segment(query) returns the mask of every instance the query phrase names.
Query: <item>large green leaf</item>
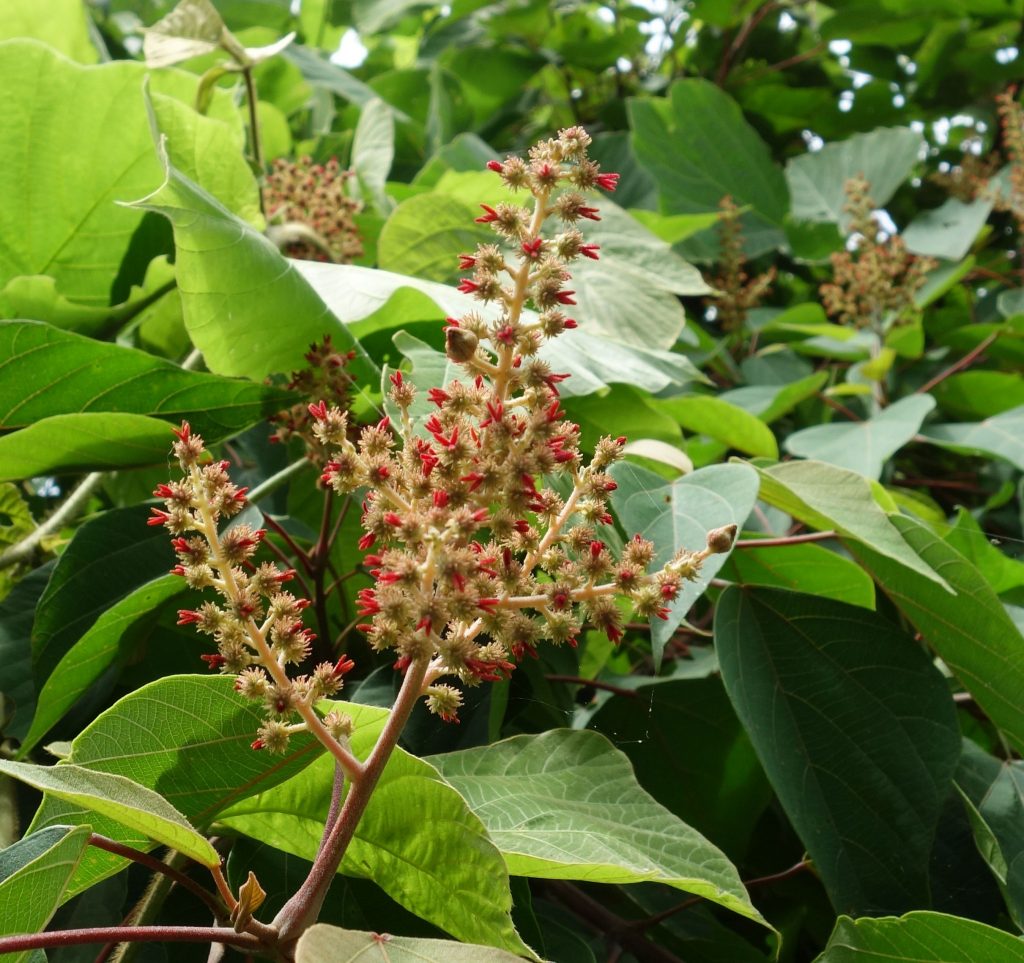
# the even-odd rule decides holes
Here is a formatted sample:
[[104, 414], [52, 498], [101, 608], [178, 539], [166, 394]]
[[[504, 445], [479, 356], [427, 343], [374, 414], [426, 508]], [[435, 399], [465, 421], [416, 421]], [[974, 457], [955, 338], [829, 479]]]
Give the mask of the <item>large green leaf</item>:
[[522, 957], [494, 947], [442, 940], [395, 937], [385, 934], [346, 930], [322, 924], [316, 924], [305, 932], [296, 946], [296, 963], [323, 963], [329, 959], [333, 963], [418, 963], [517, 963]]
[[828, 374], [824, 370], [782, 385], [748, 385], [723, 392], [717, 396], [721, 400], [742, 408], [769, 424], [791, 411], [796, 405], [817, 393], [828, 382]]
[[[42, 932], [61, 902], [66, 887], [88, 844], [90, 830], [88, 826], [78, 827], [55, 826], [25, 837], [0, 853], [0, 935]], [[18, 954], [4, 955], [5, 963], [24, 963], [31, 958], [31, 950]]]
[[[0, 58], [0, 87], [6, 92], [0, 110], [0, 145], [5, 161], [0, 173], [0, 192], [6, 199], [0, 214], [0, 277], [51, 275], [64, 296], [88, 304], [109, 305], [115, 272], [128, 251], [143, 212], [116, 204], [147, 191], [159, 175], [159, 165], [153, 156], [142, 89], [148, 70], [140, 63], [121, 61], [84, 67], [33, 41], [8, 41]], [[153, 76], [154, 102], [160, 118], [175, 133], [174, 155], [179, 163], [236, 211], [259, 218], [255, 180], [243, 160], [240, 118], [225, 92], [217, 97], [218, 114], [233, 118], [231, 123], [197, 114], [182, 103], [194, 100], [198, 77], [171, 69]], [[117, 118], [117, 124], [97, 122], [103, 118]]]
[[83, 64], [94, 64], [99, 58], [99, 54], [89, 35], [89, 19], [84, 0], [50, 0], [45, 5], [33, 0], [6, 0], [0, 20], [0, 40], [32, 38], [43, 42], [54, 48], [66, 57]]
[[[661, 476], [633, 464], [621, 463], [613, 467], [612, 474], [619, 487], [611, 499], [617, 516], [629, 537], [637, 533], [653, 542], [656, 548], [655, 565], [662, 565], [681, 549], [696, 551], [705, 547], [708, 531], [731, 523], [741, 527], [754, 506], [758, 490], [757, 476], [749, 466], [738, 464], [709, 466], [668, 483]], [[725, 563], [728, 554], [713, 554], [705, 560], [696, 579], [685, 583], [678, 597], [671, 605], [668, 620], [652, 618], [652, 648], [656, 664], [660, 663], [665, 646], [691, 607]]]
[[[68, 763], [98, 774], [108, 773], [128, 778], [159, 793], [194, 825], [205, 829], [225, 807], [290, 778], [310, 764], [319, 753], [319, 743], [305, 733], [294, 736], [286, 754], [276, 756], [250, 748], [264, 717], [260, 707], [236, 694], [232, 677], [218, 676], [169, 676], [138, 689], [110, 707], [74, 739]], [[153, 845], [143, 834], [126, 830], [120, 823], [48, 795], [35, 815], [31, 829], [57, 824], [92, 824], [93, 830], [141, 850]], [[125, 867], [126, 860], [102, 850], [88, 850], [68, 889], [71, 896]]]
[[917, 159], [924, 140], [921, 134], [908, 128], [879, 128], [868, 133], [857, 134], [844, 141], [828, 144], [820, 150], [803, 154], [790, 160], [786, 168], [786, 176], [792, 201], [792, 216], [798, 220], [847, 223], [849, 217], [842, 211], [847, 201], [844, 185], [847, 180], [859, 175], [864, 176], [870, 184], [869, 193], [876, 206], [883, 206], [907, 177]]
[[1024, 942], [1009, 933], [973, 920], [943, 914], [922, 911], [909, 913], [900, 918], [860, 919], [840, 918], [826, 948], [814, 963], [1019, 963], [1024, 960]]
[[939, 529], [945, 541], [951, 545], [978, 570], [989, 584], [995, 593], [1000, 594], [1024, 586], [1024, 562], [1011, 557], [998, 547], [998, 540], [991, 540], [974, 517], [966, 508], [960, 507], [957, 511], [954, 523], [947, 527]]
[[708, 436], [748, 455], [777, 459], [779, 453], [774, 434], [761, 419], [724, 398], [699, 395], [689, 395], [663, 401], [658, 406], [673, 416], [681, 426], [692, 432]]
[[979, 452], [1005, 460], [1024, 472], [1024, 404], [975, 423], [967, 424], [942, 424], [930, 426], [923, 434], [925, 438], [945, 447], [972, 452]]
[[166, 530], [146, 526], [147, 511], [142, 505], [104, 512], [82, 524], [60, 557], [37, 607], [32, 633], [32, 658], [37, 678], [42, 681], [101, 614], [142, 583], [165, 573], [174, 559]]
[[934, 388], [931, 392], [946, 413], [959, 420], [966, 421], [988, 417], [1024, 405], [1024, 379], [1020, 378], [1019, 373], [980, 370], [959, 372], [947, 378]]
[[[633, 146], [639, 161], [657, 182], [661, 210], [668, 214], [686, 214], [718, 211], [721, 199], [729, 194], [738, 206], [751, 208], [742, 217], [747, 253], [753, 256], [783, 245], [782, 222], [788, 208], [789, 194], [784, 176], [772, 161], [767, 146], [744, 118], [738, 105], [719, 87], [705, 79], [685, 79], [674, 82], [666, 99], [634, 98], [628, 104]], [[681, 244], [681, 248], [693, 256], [714, 258], [718, 241], [707, 231]]]
[[761, 548], [752, 547], [733, 552], [723, 571], [723, 577], [744, 584], [793, 589], [807, 594], [818, 595], [870, 609], [875, 608], [875, 593], [874, 582], [866, 572], [843, 555], [814, 544], [795, 544]]
[[902, 237], [909, 251], [915, 254], [958, 261], [967, 254], [979, 232], [984, 225], [992, 209], [992, 200], [982, 198], [966, 203], [955, 198], [948, 198], [939, 208], [922, 212], [902, 231]]
[[654, 880], [704, 897], [750, 919], [765, 922], [751, 903], [735, 868], [719, 849], [656, 801], [637, 782], [628, 758], [597, 732], [557, 729], [537, 735], [516, 736], [493, 745], [430, 757], [446, 780], [457, 789], [484, 823], [513, 875], [624, 884]]
[[164, 214], [174, 227], [178, 283], [188, 332], [212, 372], [258, 379], [304, 366], [308, 345], [331, 333], [337, 348], [358, 351], [349, 369], [361, 384], [376, 384], [379, 377], [376, 367], [296, 269], [295, 263], [284, 257], [271, 241], [232, 213], [170, 163], [163, 140], [157, 148], [163, 162], [165, 181], [157, 190], [131, 206]]
[[287, 392], [260, 384], [186, 370], [144, 352], [97, 341], [32, 321], [0, 321], [0, 423], [6, 428], [17, 428], [49, 417], [82, 412], [124, 412], [165, 418], [176, 423], [188, 418], [194, 429], [213, 441], [240, 430], [289, 405], [293, 399]]
[[[770, 787], [748, 737], [734, 711], [717, 674], [711, 677], [670, 679], [663, 676], [656, 679], [633, 676], [608, 681], [636, 692], [634, 697], [611, 696], [592, 717], [587, 725], [613, 740], [629, 758], [640, 784], [660, 803], [734, 858], [744, 853], [756, 829], [758, 815], [773, 797]], [[676, 660], [671, 667], [686, 671], [688, 660]]]
[[[515, 952], [527, 952], [508, 916], [511, 904], [505, 864], [481, 823], [457, 792], [445, 783], [430, 764], [398, 749], [391, 757], [341, 864], [341, 872], [370, 878], [403, 906], [462, 940], [496, 946]], [[334, 775], [334, 760], [326, 755], [295, 779], [234, 805], [219, 818], [222, 824], [287, 852], [312, 860], [316, 855], [329, 807]], [[352, 749], [360, 758], [368, 754], [388, 715], [386, 709], [354, 704], [338, 704], [353, 720]]]
[[715, 614], [715, 643], [726, 688], [781, 802], [820, 873], [834, 906], [840, 912], [867, 913], [889, 912], [929, 903], [928, 868], [934, 834], [960, 753], [960, 740], [953, 703], [943, 678], [911, 638], [872, 612], [823, 598], [779, 590], [730, 588], [720, 597]]
[[998, 759], [985, 752], [973, 742], [965, 739], [960, 763], [956, 776], [957, 784], [964, 796], [980, 851], [996, 877], [1005, 896], [1008, 908], [1019, 929], [1024, 921], [1024, 768], [1020, 761]]
[[911, 395], [894, 403], [875, 416], [860, 422], [834, 423], [807, 428], [789, 435], [785, 442], [786, 450], [798, 456], [821, 461], [854, 471], [874, 480], [879, 478], [888, 459], [917, 434], [924, 419], [935, 408], [935, 400], [928, 395]]
[[[350, 265], [328, 265], [315, 262], [296, 262], [299, 270], [342, 322], [349, 323], [371, 318], [383, 324], [394, 322], [400, 315], [403, 323], [462, 315], [473, 309], [489, 319], [494, 311], [447, 285], [388, 272]], [[558, 386], [564, 397], [594, 393], [611, 383], [628, 383], [653, 393], [705, 379], [688, 358], [678, 353], [627, 345], [579, 329], [569, 331], [544, 345], [538, 353], [555, 371], [569, 373], [571, 378]], [[415, 293], [426, 297], [409, 297]]]
[[167, 422], [152, 417], [122, 412], [91, 412], [50, 416], [10, 434], [0, 436], [0, 481], [25, 479], [50, 474], [65, 474], [91, 470], [110, 470], [156, 464], [166, 460], [169, 449], [169, 426]]
[[68, 764], [47, 767], [0, 759], [0, 772], [27, 784], [51, 797], [108, 818], [155, 841], [175, 849], [208, 867], [220, 866], [220, 856], [210, 843], [160, 794], [124, 776]]
[[36, 694], [32, 666], [31, 631], [36, 608], [55, 564], [50, 562], [32, 571], [18, 582], [0, 604], [0, 691], [3, 695], [8, 715], [14, 707], [14, 718], [5, 720], [4, 735], [20, 738], [27, 732], [35, 710]]
[[953, 588], [953, 593], [941, 591], [921, 574], [861, 543], [850, 541], [849, 548], [875, 579], [972, 695], [988, 716], [1018, 748], [1024, 748], [1024, 638], [989, 585], [976, 569], [944, 540], [910, 517], [898, 516], [891, 519], [909, 547]]
[[131, 639], [125, 634], [140, 621], [152, 619], [156, 611], [163, 603], [186, 590], [181, 577], [168, 575], [146, 584], [103, 612], [92, 626], [72, 647], [54, 668], [38, 693], [37, 708], [30, 730], [22, 741], [19, 753], [22, 757], [32, 749], [118, 657], [122, 655]]
[[386, 214], [392, 204], [385, 191], [386, 180], [394, 159], [394, 111], [380, 99], [376, 98], [363, 105], [353, 138], [351, 165], [362, 189], [379, 213]]
[[766, 469], [758, 469], [761, 479], [760, 498], [805, 523], [821, 530], [834, 529], [841, 534], [858, 540], [941, 586], [947, 585], [904, 541], [892, 517], [887, 514], [874, 499], [869, 482], [858, 473], [816, 461], [784, 462]]

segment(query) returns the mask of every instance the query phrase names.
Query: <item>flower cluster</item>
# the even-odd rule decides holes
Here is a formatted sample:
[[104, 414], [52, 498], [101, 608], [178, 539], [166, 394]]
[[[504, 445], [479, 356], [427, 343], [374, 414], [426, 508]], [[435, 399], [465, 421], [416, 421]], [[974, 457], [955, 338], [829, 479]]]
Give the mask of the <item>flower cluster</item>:
[[309, 459], [318, 465], [323, 465], [327, 458], [327, 451], [316, 438], [312, 430], [315, 423], [307, 405], [311, 399], [330, 399], [331, 404], [346, 410], [351, 402], [353, 379], [346, 369], [349, 363], [355, 356], [354, 352], [340, 353], [333, 346], [331, 336], [326, 334], [321, 342], [312, 344], [305, 356], [307, 367], [292, 373], [287, 389], [296, 393], [302, 400], [272, 417], [270, 421], [277, 426], [270, 440], [277, 443], [286, 443], [296, 435], [304, 441]]
[[[541, 642], [573, 645], [586, 623], [619, 642], [629, 606], [640, 617], [666, 616], [684, 581], [696, 577], [706, 556], [730, 548], [735, 526], [713, 532], [700, 550], [681, 552], [659, 571], [650, 571], [656, 548], [638, 535], [615, 557], [600, 528], [613, 522], [607, 501], [617, 486], [606, 470], [621, 456], [625, 439], [602, 438], [588, 464], [579, 450], [579, 429], [561, 409], [558, 385], [568, 375], [554, 372], [537, 354], [544, 342], [577, 325], [563, 310], [574, 304], [568, 265], [578, 257], [599, 258], [598, 245], [586, 242], [576, 224], [600, 217], [583, 192], [598, 187], [614, 191], [619, 175], [602, 172], [586, 155], [590, 137], [577, 126], [531, 149], [528, 160], [512, 157], [489, 164], [509, 188], [532, 195], [532, 208], [514, 203], [484, 205], [478, 221], [492, 226], [497, 240], [460, 257], [462, 269], [470, 273], [459, 288], [489, 308], [489, 318], [476, 309], [446, 320], [447, 357], [461, 367], [463, 377], [427, 391], [428, 416], [419, 417], [416, 388], [398, 371], [391, 376], [392, 417], [365, 428], [352, 442], [346, 412], [323, 402], [310, 406], [319, 442], [335, 450], [321, 478], [339, 494], [369, 488], [363, 504], [363, 549], [376, 585], [360, 593], [363, 632], [376, 650], [394, 650], [399, 669], [422, 672], [428, 707], [445, 720], [454, 720], [462, 699], [459, 688], [436, 681], [451, 676], [467, 685], [503, 678]], [[551, 218], [557, 226], [550, 234], [541, 230]]]
[[308, 156], [294, 162], [283, 159], [276, 160], [263, 188], [264, 204], [270, 226], [267, 233], [288, 256], [300, 259], [349, 263], [363, 254], [362, 241], [353, 217], [361, 210], [361, 203], [346, 192], [346, 185], [352, 176], [350, 171], [342, 170], [336, 158], [323, 165], [314, 165]]
[[880, 331], [886, 316], [891, 313], [898, 316], [913, 305], [914, 295], [924, 283], [926, 273], [936, 266], [934, 259], [912, 255], [899, 235], [880, 237], [878, 226], [872, 215], [874, 205], [869, 195], [869, 184], [862, 176], [847, 181], [845, 187], [848, 200], [844, 209], [850, 216], [850, 230], [858, 239], [857, 247], [832, 254], [833, 281], [821, 285], [819, 292], [827, 312], [836, 317], [840, 323]]
[[719, 291], [719, 295], [709, 303], [714, 304], [722, 329], [727, 332], [737, 331], [742, 327], [749, 310], [758, 306], [769, 292], [776, 275], [775, 267], [751, 279], [746, 272], [746, 257], [743, 250], [743, 238], [740, 220], [740, 211], [731, 197], [727, 195], [720, 201], [721, 219], [719, 226], [720, 242], [720, 273], [712, 279], [712, 285]]
[[230, 483], [226, 470], [229, 463], [210, 460], [200, 436], [193, 433], [186, 421], [176, 433], [178, 439], [172, 448], [183, 472], [182, 479], [158, 486], [154, 494], [164, 500], [164, 509], [153, 508], [149, 525], [162, 525], [170, 531], [178, 562], [171, 572], [182, 577], [193, 590], [214, 589], [220, 597], [220, 604], [208, 600], [195, 610], [179, 610], [178, 625], [192, 624], [215, 641], [218, 652], [201, 657], [213, 668], [237, 676], [236, 690], [262, 705], [267, 717], [252, 747], [283, 753], [293, 732], [311, 729], [322, 739], [344, 740], [351, 730], [351, 720], [334, 711], [321, 720], [312, 708], [318, 700], [335, 695], [342, 687], [343, 677], [354, 665], [344, 655], [335, 663], [321, 663], [311, 674], [289, 679], [288, 667], [305, 661], [315, 635], [303, 625], [302, 612], [310, 603], [291, 594], [283, 587], [295, 574], [267, 561], [257, 566], [252, 560], [266, 532], [241, 522], [219, 533], [219, 521], [236, 515], [245, 506], [245, 491]]

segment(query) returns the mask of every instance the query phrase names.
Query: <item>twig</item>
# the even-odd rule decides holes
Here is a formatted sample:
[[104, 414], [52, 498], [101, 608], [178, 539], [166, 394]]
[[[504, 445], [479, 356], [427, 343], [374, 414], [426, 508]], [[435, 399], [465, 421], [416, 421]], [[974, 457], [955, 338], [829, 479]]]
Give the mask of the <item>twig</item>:
[[595, 679], [588, 679], [576, 676], [557, 674], [546, 674], [545, 677], [548, 681], [565, 683], [586, 686], [605, 691], [628, 698], [637, 698], [638, 694], [636, 691]]
[[957, 362], [948, 367], [917, 389], [915, 393], [927, 393], [947, 378], [972, 364], [999, 336], [1001, 332], [995, 331], [990, 334], [962, 358]]
[[721, 61], [715, 76], [715, 85], [723, 87], [734, 60], [752, 33], [765, 17], [780, 7], [774, 0], [770, 0], [759, 8], [748, 18], [737, 32]]
[[773, 547], [790, 545], [834, 539], [838, 537], [838, 533], [831, 530], [820, 532], [814, 532], [797, 535], [790, 535], [770, 538], [738, 540], [733, 545], [733, 549], [743, 549]]
[[6, 568], [29, 559], [43, 540], [50, 534], [58, 530], [62, 525], [76, 517], [105, 478], [105, 472], [92, 472], [84, 477], [78, 485], [57, 509], [35, 529], [0, 556], [0, 569]]
[[218, 942], [258, 951], [263, 945], [257, 937], [247, 933], [238, 933], [232, 928], [216, 927], [152, 925], [154, 926], [126, 927], [119, 926], [76, 929], [0, 937], [0, 954], [43, 948], [99, 943], [152, 942]]
[[825, 405], [839, 412], [852, 421], [863, 421], [863, 419], [854, 411], [836, 400], [820, 393], [817, 396]]

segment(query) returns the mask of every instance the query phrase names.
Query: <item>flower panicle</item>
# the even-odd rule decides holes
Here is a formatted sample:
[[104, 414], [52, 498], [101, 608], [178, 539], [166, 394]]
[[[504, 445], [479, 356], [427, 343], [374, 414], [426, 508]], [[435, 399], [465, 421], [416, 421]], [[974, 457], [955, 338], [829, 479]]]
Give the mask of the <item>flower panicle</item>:
[[[343, 409], [320, 401], [310, 406], [317, 442], [332, 451], [321, 480], [339, 495], [363, 490], [361, 548], [375, 584], [359, 593], [360, 629], [376, 651], [394, 651], [396, 668], [406, 671], [415, 663], [427, 667], [421, 692], [429, 709], [445, 721], [457, 721], [462, 692], [441, 678], [466, 686], [507, 678], [522, 658], [536, 657], [539, 644], [573, 645], [587, 623], [620, 642], [629, 607], [639, 616], [666, 618], [685, 581], [696, 579], [706, 556], [730, 549], [736, 529], [717, 530], [702, 549], [681, 552], [658, 568], [653, 543], [637, 536], [616, 554], [604, 529], [613, 523], [609, 502], [617, 487], [608, 469], [622, 456], [626, 438], [601, 438], [588, 461], [580, 449], [580, 429], [562, 410], [558, 387], [569, 375], [553, 371], [537, 353], [544, 342], [578, 326], [563, 310], [575, 304], [569, 265], [578, 258], [599, 259], [599, 245], [587, 241], [578, 224], [601, 218], [584, 191], [616, 188], [619, 175], [604, 173], [586, 155], [591, 138], [578, 126], [532, 148], [527, 159], [512, 157], [486, 165], [510, 188], [532, 194], [532, 208], [511, 203], [483, 204], [477, 221], [490, 226], [497, 238], [459, 256], [459, 268], [470, 273], [459, 288], [481, 306], [445, 319], [446, 354], [462, 374], [445, 385], [426, 386], [427, 414], [414, 418], [415, 387], [398, 372], [390, 378], [391, 417], [354, 432]], [[558, 225], [554, 232], [543, 231], [550, 219]]]
[[296, 574], [269, 561], [255, 562], [266, 532], [241, 521], [221, 531], [220, 522], [236, 515], [246, 506], [245, 490], [233, 485], [228, 476], [229, 462], [211, 459], [201, 438], [183, 421], [173, 446], [183, 477], [157, 486], [154, 494], [164, 502], [164, 509], [154, 508], [150, 524], [163, 525], [171, 534], [177, 563], [171, 570], [195, 590], [211, 590], [218, 598], [178, 612], [178, 625], [193, 625], [202, 634], [211, 636], [218, 651], [200, 656], [209, 668], [236, 677], [235, 690], [262, 706], [265, 718], [253, 746], [276, 753], [285, 752], [292, 734], [306, 730], [311, 720], [337, 738], [344, 737], [345, 723], [320, 723], [313, 707], [319, 700], [334, 696], [342, 689], [344, 676], [354, 665], [345, 655], [335, 662], [322, 662], [309, 674], [290, 677], [288, 669], [308, 659], [315, 634], [303, 624], [302, 612], [311, 604], [308, 599], [296, 597], [285, 586]]

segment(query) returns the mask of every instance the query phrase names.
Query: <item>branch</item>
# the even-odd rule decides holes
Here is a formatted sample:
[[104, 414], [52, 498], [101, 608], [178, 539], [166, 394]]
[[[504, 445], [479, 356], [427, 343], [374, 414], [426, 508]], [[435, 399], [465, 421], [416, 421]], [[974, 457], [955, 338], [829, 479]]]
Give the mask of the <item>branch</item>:
[[628, 698], [638, 698], [638, 694], [635, 690], [629, 689], [596, 679], [588, 679], [576, 676], [556, 674], [545, 674], [545, 680], [587, 686], [605, 691]]
[[772, 538], [737, 540], [734, 544], [734, 549], [744, 549], [782, 546], [834, 539], [838, 537], [838, 532], [830, 530], [821, 532], [815, 532], [798, 535], [791, 535]]
[[99, 943], [156, 942], [167, 942], [222, 943], [253, 951], [263, 948], [261, 941], [250, 934], [237, 932], [227, 927], [171, 926], [153, 925], [136, 927], [122, 926], [77, 929], [0, 937], [0, 954], [43, 948]]
[[951, 375], [969, 366], [999, 337], [1000, 332], [996, 331], [991, 333], [959, 361], [948, 367], [917, 389], [915, 393], [927, 393]]

